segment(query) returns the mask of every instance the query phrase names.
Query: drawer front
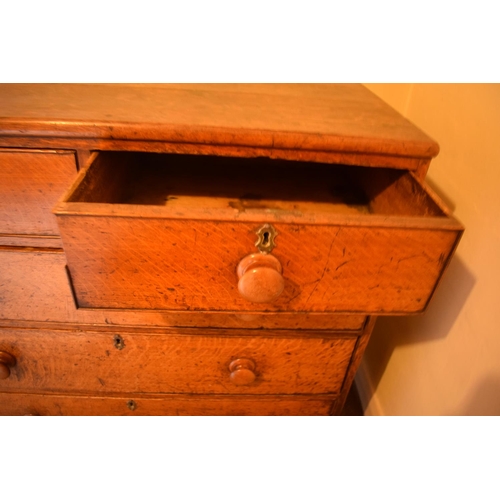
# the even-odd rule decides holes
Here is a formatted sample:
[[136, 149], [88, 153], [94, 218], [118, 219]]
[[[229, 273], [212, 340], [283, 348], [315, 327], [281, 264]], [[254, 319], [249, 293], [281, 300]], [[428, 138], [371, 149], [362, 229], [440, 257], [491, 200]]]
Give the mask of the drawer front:
[[[239, 163], [227, 158], [201, 159], [187, 156], [102, 153], [93, 156], [88, 168], [81, 172], [55, 209], [78, 305], [83, 308], [264, 312], [364, 313], [369, 314], [415, 313], [424, 310], [461, 235], [462, 228], [435, 197], [409, 173], [378, 169], [349, 168], [337, 166], [264, 162]], [[258, 263], [245, 258], [252, 254], [258, 255]]]
[[46, 322], [97, 325], [110, 325], [150, 327], [183, 327], [241, 329], [245, 328], [251, 336], [253, 330], [259, 329], [340, 330], [359, 332], [363, 329], [367, 319], [365, 315], [317, 314], [299, 314], [291, 312], [267, 313], [244, 313], [181, 311], [164, 312], [156, 311], [137, 311], [76, 308], [65, 269], [66, 259], [62, 252], [0, 250], [0, 320], [19, 322], [43, 322], [43, 328], [47, 328]]
[[357, 337], [330, 337], [304, 339], [280, 337], [211, 337], [199, 335], [157, 334], [129, 334], [36, 331], [18, 329], [0, 331], [0, 351], [15, 358], [15, 365], [8, 369], [11, 375], [0, 381], [0, 391], [35, 391], [158, 393], [240, 394], [335, 394], [340, 391], [356, 343]]
[[331, 398], [319, 397], [256, 397], [248, 396], [244, 397], [234, 396], [229, 397], [201, 396], [167, 396], [158, 398], [133, 395], [117, 397], [110, 397], [43, 394], [15, 393], [0, 393], [0, 415], [25, 416], [91, 416], [98, 415], [121, 416], [219, 416], [315, 416], [328, 415], [333, 402]]
[[283, 293], [272, 303], [251, 303], [239, 294], [237, 268], [242, 259], [255, 251], [256, 229], [263, 224], [198, 221], [182, 221], [91, 216], [85, 217], [61, 217], [59, 221], [70, 273], [79, 307], [184, 310], [331, 312], [346, 312], [380, 314], [423, 311], [457, 242], [458, 232], [438, 229], [331, 226], [310, 226], [273, 223], [278, 234], [276, 247], [271, 254], [282, 264], [284, 284]]
[[51, 236], [59, 236], [56, 220], [51, 211], [53, 207], [75, 176], [77, 171], [75, 156], [74, 152], [60, 151], [0, 150], [0, 234]]

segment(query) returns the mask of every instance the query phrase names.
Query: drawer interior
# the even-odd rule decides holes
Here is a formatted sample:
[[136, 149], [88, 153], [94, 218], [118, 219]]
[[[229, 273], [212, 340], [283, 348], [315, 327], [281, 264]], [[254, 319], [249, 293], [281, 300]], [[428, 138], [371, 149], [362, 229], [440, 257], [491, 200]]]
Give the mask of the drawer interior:
[[[96, 153], [55, 209], [76, 300], [80, 308], [137, 309], [188, 311], [275, 312], [374, 314], [417, 312], [424, 309], [463, 230], [438, 199], [410, 172], [402, 170], [294, 162], [261, 158], [255, 159], [118, 152]], [[274, 302], [262, 304], [246, 300], [239, 292], [238, 266], [244, 257], [256, 251], [256, 233], [262, 230], [262, 224], [271, 224], [278, 236], [273, 255], [283, 266], [284, 290]]]
[[447, 211], [433, 199], [410, 173], [402, 170], [295, 162], [265, 158], [229, 158], [225, 157], [125, 152], [103, 152], [96, 155], [94, 160], [64, 201], [71, 203], [113, 204], [147, 206], [161, 206], [181, 217], [183, 213], [210, 210], [253, 213], [291, 214], [299, 217], [306, 214], [369, 214], [415, 216], [445, 216]]

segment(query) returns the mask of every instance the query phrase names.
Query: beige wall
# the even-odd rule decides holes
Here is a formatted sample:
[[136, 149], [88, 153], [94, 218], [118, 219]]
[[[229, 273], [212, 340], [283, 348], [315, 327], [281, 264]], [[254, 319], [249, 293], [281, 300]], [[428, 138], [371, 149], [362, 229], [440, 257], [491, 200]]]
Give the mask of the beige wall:
[[454, 210], [454, 214], [464, 225], [466, 230], [453, 260], [426, 313], [422, 316], [379, 319], [357, 378], [357, 383], [367, 414], [406, 415], [500, 415], [500, 85], [472, 85], [368, 84], [369, 88], [437, 141], [442, 149], [431, 165], [427, 181]]

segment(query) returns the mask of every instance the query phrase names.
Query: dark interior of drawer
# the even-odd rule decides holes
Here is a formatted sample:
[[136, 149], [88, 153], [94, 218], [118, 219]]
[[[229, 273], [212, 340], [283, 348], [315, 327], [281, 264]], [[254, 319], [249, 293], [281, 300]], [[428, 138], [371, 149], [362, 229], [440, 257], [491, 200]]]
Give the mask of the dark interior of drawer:
[[236, 209], [242, 211], [263, 210], [304, 213], [309, 211], [322, 212], [419, 216], [443, 216], [443, 212], [422, 187], [408, 172], [400, 170], [286, 161], [266, 158], [235, 158], [211, 156], [116, 152], [101, 152], [88, 169], [84, 178], [66, 202], [75, 202], [167, 206], [180, 209], [190, 207]]

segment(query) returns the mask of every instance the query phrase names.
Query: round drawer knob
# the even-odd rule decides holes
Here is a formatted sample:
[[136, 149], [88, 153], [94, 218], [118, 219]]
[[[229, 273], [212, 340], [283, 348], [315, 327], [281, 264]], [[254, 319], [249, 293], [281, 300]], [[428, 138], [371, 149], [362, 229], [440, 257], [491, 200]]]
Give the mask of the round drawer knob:
[[16, 360], [13, 356], [6, 352], [0, 351], [0, 379], [7, 379], [10, 375], [10, 367], [12, 367], [16, 364]]
[[239, 264], [237, 270], [239, 280], [238, 285], [238, 289], [241, 296], [248, 301], [256, 303], [268, 303], [274, 301], [282, 292], [284, 288], [284, 280], [282, 274], [282, 267], [279, 261], [273, 256], [269, 254], [252, 254], [243, 258]]
[[256, 377], [255, 368], [255, 364], [252, 360], [244, 358], [240, 358], [242, 359], [237, 359], [231, 362], [229, 366], [230, 375], [230, 379], [232, 383], [238, 386], [242, 386], [251, 385], [255, 381]]

